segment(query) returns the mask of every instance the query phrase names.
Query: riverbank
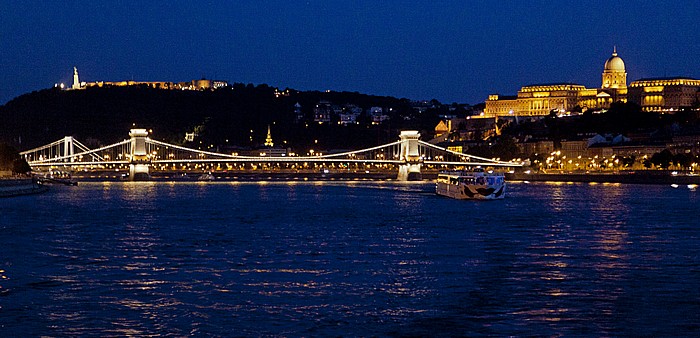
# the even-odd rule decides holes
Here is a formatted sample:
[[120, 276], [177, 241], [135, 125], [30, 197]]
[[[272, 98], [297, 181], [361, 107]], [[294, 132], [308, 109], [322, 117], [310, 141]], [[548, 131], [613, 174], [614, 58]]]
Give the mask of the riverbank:
[[48, 187], [39, 184], [31, 178], [2, 178], [0, 181], [0, 197], [8, 197], [24, 195], [33, 194], [44, 192], [48, 190]]
[[[392, 171], [351, 172], [345, 171], [292, 171], [278, 170], [272, 171], [258, 170], [256, 171], [214, 171], [210, 172], [213, 177], [215, 181], [330, 181], [387, 180], [396, 180], [398, 172]], [[150, 174], [150, 180], [157, 181], [199, 181], [208, 172], [152, 171]], [[72, 175], [72, 179], [79, 181], [126, 181], [129, 179], [122, 173], [106, 171], [102, 172], [78, 172]], [[423, 179], [434, 179], [438, 174], [424, 174]], [[212, 179], [204, 179], [209, 181]]]
[[700, 185], [700, 176], [696, 175], [680, 174], [675, 174], [669, 171], [653, 171], [623, 171], [612, 173], [536, 173], [518, 172], [506, 174], [506, 179], [510, 181], [542, 181], [557, 182], [612, 183], [637, 184], [657, 184]]
[[[601, 172], [593, 173], [551, 173], [533, 172], [529, 173], [518, 171], [511, 173], [506, 173], [506, 180], [513, 181], [580, 182], [642, 184], [677, 184], [681, 185], [696, 184], [700, 185], [700, 176], [683, 173], [675, 174], [671, 171], [643, 170], [637, 171]], [[327, 171], [265, 170], [249, 171], [211, 171], [214, 181], [365, 181], [392, 181], [397, 179], [397, 171], [391, 170], [353, 171], [331, 170]], [[192, 172], [176, 171], [159, 171], [151, 171], [150, 180], [157, 181], [197, 181], [205, 174], [210, 173], [203, 171]], [[93, 171], [89, 172], [77, 172], [71, 177], [77, 181], [124, 181], [128, 179], [123, 172], [105, 171]], [[430, 181], [435, 180], [439, 171], [434, 169], [425, 169], [421, 171], [422, 181]]]

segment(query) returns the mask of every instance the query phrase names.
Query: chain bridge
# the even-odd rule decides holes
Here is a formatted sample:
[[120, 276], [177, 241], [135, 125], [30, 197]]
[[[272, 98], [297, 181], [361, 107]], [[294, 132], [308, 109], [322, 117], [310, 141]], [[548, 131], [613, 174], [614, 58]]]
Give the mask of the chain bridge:
[[111, 171], [128, 170], [130, 179], [135, 180], [147, 178], [152, 171], [193, 172], [251, 170], [316, 170], [320, 167], [347, 170], [363, 170], [373, 168], [385, 169], [398, 168], [397, 179], [406, 181], [421, 179], [421, 168], [446, 169], [481, 166], [486, 167], [521, 167], [521, 163], [508, 162], [480, 157], [453, 151], [419, 140], [420, 135], [418, 131], [401, 131], [398, 141], [365, 149], [330, 154], [312, 153], [302, 157], [291, 153], [273, 157], [261, 151], [260, 156], [241, 156], [236, 153], [223, 153], [194, 149], [159, 141], [149, 138], [147, 129], [132, 129], [129, 134], [130, 138], [110, 145], [92, 149], [70, 136], [43, 146], [28, 150], [20, 153], [35, 170], [96, 170]]

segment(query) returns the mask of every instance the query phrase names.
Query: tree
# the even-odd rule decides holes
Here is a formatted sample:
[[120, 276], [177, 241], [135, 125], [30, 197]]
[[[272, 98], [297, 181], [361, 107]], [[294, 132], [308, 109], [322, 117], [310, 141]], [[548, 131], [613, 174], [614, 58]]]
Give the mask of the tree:
[[664, 149], [664, 150], [658, 153], [653, 154], [650, 160], [651, 163], [660, 168], [665, 169], [666, 169], [672, 164], [673, 160], [673, 155], [668, 149]]
[[9, 170], [15, 173], [26, 173], [31, 171], [31, 168], [28, 164], [25, 159], [20, 156], [16, 149], [4, 143], [0, 143], [0, 170]]
[[619, 160], [621, 160], [621, 164], [625, 167], [632, 167], [636, 160], [636, 157], [633, 155], [629, 155], [631, 156], [624, 156]]
[[534, 167], [538, 169], [539, 170], [543, 165], [545, 161], [545, 156], [542, 154], [532, 154], [529, 158], [532, 167]]
[[674, 155], [673, 156], [673, 161], [674, 165], [675, 165], [682, 168], [686, 168], [690, 167], [693, 161], [693, 157], [691, 154], [679, 153]]
[[25, 174], [30, 173], [32, 169], [25, 159], [23, 158], [18, 158], [13, 162], [13, 166], [12, 169], [13, 173], [21, 174]]
[[491, 148], [492, 156], [499, 158], [502, 160], [507, 161], [522, 157], [518, 147], [514, 139], [510, 137], [500, 137], [496, 142]]

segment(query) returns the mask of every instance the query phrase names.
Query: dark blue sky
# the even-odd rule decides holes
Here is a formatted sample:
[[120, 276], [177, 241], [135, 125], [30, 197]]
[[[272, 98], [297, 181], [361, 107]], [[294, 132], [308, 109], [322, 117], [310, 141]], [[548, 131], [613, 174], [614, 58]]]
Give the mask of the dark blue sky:
[[51, 86], [57, 82], [71, 83], [72, 66], [77, 66], [83, 81], [113, 81], [129, 79], [148, 81], [186, 81], [202, 77], [307, 90], [344, 90], [417, 99], [437, 99], [443, 102], [479, 103], [490, 93], [514, 94], [523, 85], [535, 83], [574, 82], [589, 86], [599, 86], [602, 67], [615, 45], [626, 64], [629, 81], [645, 77], [682, 76], [700, 78], [700, 1], [427, 1], [121, 1], [1, 1], [0, 10], [0, 104], [20, 94]]

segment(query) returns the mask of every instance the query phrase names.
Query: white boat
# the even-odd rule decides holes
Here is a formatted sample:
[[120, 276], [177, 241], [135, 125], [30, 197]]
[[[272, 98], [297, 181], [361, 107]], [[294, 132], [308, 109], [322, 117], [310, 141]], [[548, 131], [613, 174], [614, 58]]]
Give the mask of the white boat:
[[491, 200], [504, 198], [506, 186], [504, 173], [484, 172], [483, 169], [478, 168], [471, 171], [449, 172], [439, 173], [436, 183], [436, 194], [457, 199]]
[[201, 175], [198, 179], [198, 181], [213, 181], [216, 179], [215, 176], [212, 175], [210, 171], [209, 173], [205, 173]]

